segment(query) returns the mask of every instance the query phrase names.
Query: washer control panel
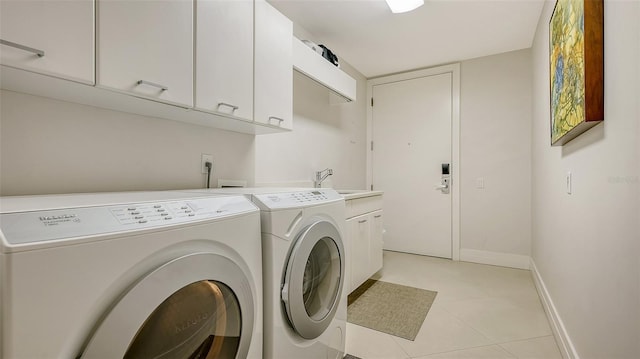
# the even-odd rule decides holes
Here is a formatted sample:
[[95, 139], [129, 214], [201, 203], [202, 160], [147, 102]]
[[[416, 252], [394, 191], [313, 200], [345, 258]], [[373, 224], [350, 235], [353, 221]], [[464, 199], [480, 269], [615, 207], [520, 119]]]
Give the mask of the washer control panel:
[[100, 235], [169, 226], [195, 221], [203, 221], [227, 217], [243, 213], [257, 212], [257, 208], [247, 199], [242, 196], [223, 196], [221, 197], [207, 197], [157, 202], [148, 202], [117, 205], [69, 208], [40, 211], [31, 211], [0, 214], [0, 234], [8, 247], [19, 246], [47, 241]]
[[265, 207], [273, 209], [292, 208], [300, 207], [310, 205], [316, 205], [328, 202], [332, 202], [338, 200], [345, 200], [334, 189], [318, 189], [312, 189], [303, 191], [267, 194], [257, 194], [253, 196], [258, 200], [259, 207]]
[[[194, 217], [204, 215], [204, 213], [193, 208], [194, 202], [170, 202], [168, 203], [158, 203], [134, 205], [110, 208], [110, 211], [114, 216], [122, 225], [141, 224], [152, 222], [173, 221], [174, 219]], [[207, 214], [213, 215], [216, 214], [212, 212]]]

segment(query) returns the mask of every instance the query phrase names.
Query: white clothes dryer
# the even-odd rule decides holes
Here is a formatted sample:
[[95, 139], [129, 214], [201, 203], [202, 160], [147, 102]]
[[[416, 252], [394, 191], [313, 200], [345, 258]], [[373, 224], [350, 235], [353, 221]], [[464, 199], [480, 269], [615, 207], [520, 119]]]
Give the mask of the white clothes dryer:
[[0, 197], [0, 357], [13, 359], [36, 358], [262, 358], [262, 276], [259, 210], [243, 196], [218, 196], [179, 192], [133, 192], [127, 193], [10, 197]]
[[345, 231], [345, 199], [332, 189], [250, 188], [230, 188], [219, 190], [209, 190], [218, 193], [245, 193], [261, 210], [263, 257], [264, 327], [264, 357], [268, 359], [342, 359], [345, 351], [347, 308], [345, 277], [346, 246], [343, 242]]

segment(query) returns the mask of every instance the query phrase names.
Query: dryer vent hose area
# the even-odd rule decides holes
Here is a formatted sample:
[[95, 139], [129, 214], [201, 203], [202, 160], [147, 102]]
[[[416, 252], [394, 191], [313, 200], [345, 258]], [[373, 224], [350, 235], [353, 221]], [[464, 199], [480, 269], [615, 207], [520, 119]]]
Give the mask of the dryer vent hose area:
[[206, 163], [205, 161], [205, 166], [207, 169], [207, 175], [206, 188], [210, 188], [210, 182], [212, 170], [212, 162], [207, 161]]

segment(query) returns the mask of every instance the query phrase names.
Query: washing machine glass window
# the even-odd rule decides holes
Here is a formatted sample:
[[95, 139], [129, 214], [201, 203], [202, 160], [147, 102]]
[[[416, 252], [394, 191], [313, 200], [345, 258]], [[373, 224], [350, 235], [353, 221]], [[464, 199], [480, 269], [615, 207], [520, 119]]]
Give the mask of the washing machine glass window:
[[230, 289], [226, 285], [213, 281], [199, 281], [190, 284], [180, 289], [160, 304], [146, 320], [138, 332], [124, 355], [124, 359], [145, 358], [205, 358], [209, 359], [220, 358], [236, 358], [239, 343], [241, 327], [241, 318], [238, 300]]
[[344, 248], [340, 234], [334, 225], [327, 221], [320, 220], [307, 227], [298, 235], [288, 260], [281, 296], [291, 325], [300, 336], [307, 339], [314, 339], [321, 335], [332, 321], [338, 306], [341, 292], [344, 284]]
[[315, 320], [320, 320], [326, 317], [330, 311], [334, 300], [337, 296], [340, 283], [340, 256], [338, 247], [332, 239], [328, 237], [324, 237], [315, 244], [306, 262], [303, 279], [303, 299], [305, 308], [308, 315]]
[[86, 359], [123, 358], [179, 358], [197, 359], [242, 358], [247, 356], [254, 320], [254, 302], [251, 293], [251, 286], [241, 267], [227, 258], [214, 253], [201, 252], [183, 256], [166, 263], [143, 278], [120, 299], [104, 318], [90, 339], [81, 358]]

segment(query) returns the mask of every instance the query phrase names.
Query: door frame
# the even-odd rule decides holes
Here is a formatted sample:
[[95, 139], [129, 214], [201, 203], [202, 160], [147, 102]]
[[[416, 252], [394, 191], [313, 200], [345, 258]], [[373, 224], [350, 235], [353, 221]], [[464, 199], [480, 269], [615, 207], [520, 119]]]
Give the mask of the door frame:
[[456, 261], [460, 261], [460, 63], [451, 64], [379, 77], [367, 80], [367, 102], [366, 111], [367, 121], [366, 125], [367, 131], [367, 145], [366, 166], [367, 170], [366, 179], [367, 188], [372, 189], [372, 139], [372, 120], [373, 112], [372, 100], [373, 86], [443, 74], [450, 73], [452, 81], [451, 87], [452, 95], [451, 158], [452, 162], [451, 169], [451, 189], [452, 211], [451, 216], [452, 256], [452, 260]]

